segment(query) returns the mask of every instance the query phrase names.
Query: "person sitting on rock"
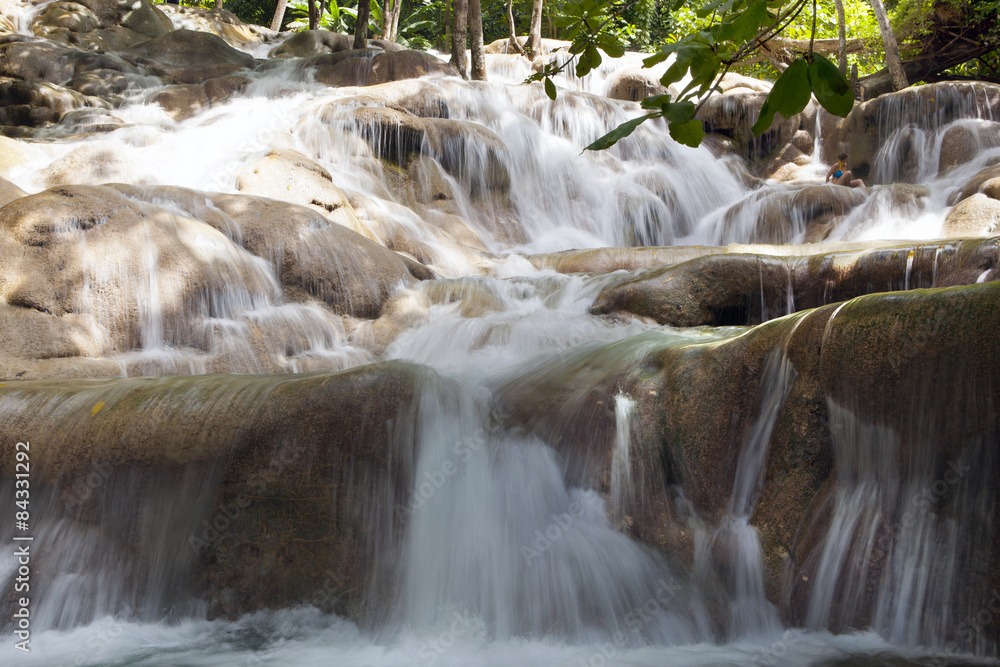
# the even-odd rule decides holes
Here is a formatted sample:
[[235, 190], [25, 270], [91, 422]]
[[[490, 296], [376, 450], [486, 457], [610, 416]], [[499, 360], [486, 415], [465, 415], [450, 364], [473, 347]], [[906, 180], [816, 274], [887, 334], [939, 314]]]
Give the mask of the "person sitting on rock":
[[826, 177], [826, 182], [830, 182], [832, 177], [835, 184], [852, 187], [864, 187], [863, 179], [853, 179], [853, 173], [847, 169], [847, 162], [848, 155], [842, 152], [838, 157], [838, 161], [830, 169]]

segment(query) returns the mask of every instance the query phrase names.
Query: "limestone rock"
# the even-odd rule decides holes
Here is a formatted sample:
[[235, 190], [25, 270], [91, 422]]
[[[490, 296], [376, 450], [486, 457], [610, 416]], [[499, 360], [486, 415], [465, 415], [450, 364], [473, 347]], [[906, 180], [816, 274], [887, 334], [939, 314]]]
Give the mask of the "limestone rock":
[[458, 73], [452, 65], [428, 53], [411, 50], [378, 53], [372, 60], [370, 85], [428, 76], [456, 76]]
[[954, 205], [965, 199], [970, 197], [978, 192], [983, 192], [989, 182], [991, 185], [991, 191], [993, 191], [992, 181], [1000, 178], [1000, 164], [992, 166], [985, 167], [981, 170], [965, 184], [963, 188], [952, 195], [949, 200], [949, 205]]
[[606, 96], [610, 98], [615, 99], [639, 102], [648, 97], [665, 94], [668, 90], [659, 82], [658, 78], [646, 70], [636, 67], [618, 69], [608, 80]]
[[0, 77], [0, 125], [38, 127], [59, 121], [62, 116], [70, 110], [90, 106], [97, 107], [108, 106], [105, 102], [97, 98], [85, 96], [73, 90], [45, 82], [32, 82]]
[[278, 38], [278, 34], [262, 26], [243, 23], [236, 15], [224, 9], [208, 8], [193, 6], [183, 6], [168, 4], [157, 5], [178, 29], [187, 29], [217, 35], [234, 47], [251, 47], [273, 41]]
[[977, 193], [960, 201], [948, 214], [944, 222], [943, 235], [952, 237], [989, 236], [1000, 232], [1000, 201], [990, 198], [985, 194]]
[[35, 18], [32, 27], [34, 34], [86, 50], [118, 51], [147, 39], [159, 37], [174, 29], [168, 17], [156, 6], [145, 0], [134, 2], [126, 0], [79, 0], [74, 2], [61, 1], [50, 4]]
[[210, 103], [203, 86], [196, 84], [180, 84], [166, 87], [149, 95], [146, 102], [158, 104], [165, 109], [174, 119], [179, 121], [191, 118], [209, 107]]
[[294, 33], [279, 45], [271, 50], [268, 55], [269, 58], [285, 58], [308, 57], [328, 53], [335, 53], [352, 50], [353, 46], [353, 37], [345, 34], [332, 32], [327, 30], [308, 30]]
[[[383, 519], [358, 507], [371, 507], [372, 498], [406, 498], [412, 485], [416, 449], [410, 429], [422, 416], [417, 398], [435, 379], [431, 371], [394, 361], [339, 373], [279, 376], [148, 378], [63, 383], [21, 382], [0, 387], [0, 401], [34, 408], [13, 411], [0, 427], [5, 438], [24, 428], [12, 442], [54, 434], [53, 445], [32, 458], [32, 473], [38, 481], [38, 502], [52, 509], [51, 520], [67, 531], [93, 531], [96, 520], [109, 521], [105, 504], [115, 504], [115, 517], [136, 529], [103, 532], [97, 563], [82, 553], [72, 567], [110, 567], [122, 576], [121, 594], [140, 613], [159, 614], [159, 604], [182, 604], [193, 598], [204, 600], [212, 617], [235, 617], [255, 611], [307, 604], [360, 621], [389, 611], [393, 603], [398, 560], [388, 555], [401, 549], [406, 523], [389, 505]], [[164, 594], [146, 588], [151, 561], [171, 572], [169, 591]], [[169, 522], [147, 522], [141, 517], [160, 508], [177, 512]], [[108, 483], [78, 493], [95, 469], [105, 472]], [[37, 575], [50, 591], [63, 572], [50, 569]], [[204, 532], [220, 516], [239, 523]], [[75, 409], [90, 419], [70, 421]], [[250, 548], [264, 533], [273, 537]], [[3, 444], [3, 453], [13, 455], [13, 445]]]
[[938, 170], [939, 177], [945, 175], [955, 167], [969, 162], [975, 158], [981, 151], [1000, 146], [1000, 123], [988, 121], [967, 121], [953, 125], [946, 130], [941, 140], [941, 151]]
[[254, 65], [253, 57], [232, 47], [224, 40], [216, 35], [184, 29], [180, 29], [135, 45], [123, 51], [123, 55], [137, 63], [144, 64], [155, 72], [181, 83], [201, 83], [208, 79], [229, 75], [243, 69], [251, 69]]
[[310, 207], [331, 221], [377, 242], [379, 238], [358, 218], [345, 193], [334, 184], [328, 171], [305, 155], [291, 150], [273, 150], [266, 156], [247, 165], [237, 176], [236, 187], [241, 192]]
[[23, 190], [13, 183], [2, 178], [0, 178], [0, 207], [2, 207], [13, 200], [27, 195]]
[[875, 292], [975, 283], [1000, 262], [1000, 249], [995, 239], [963, 242], [956, 248], [950, 244], [932, 244], [854, 251], [832, 252], [802, 257], [780, 257], [762, 254], [723, 253], [713, 254], [627, 276], [603, 289], [590, 310], [596, 314], [628, 313], [673, 326], [715, 326], [755, 324], [795, 311], [842, 301]]

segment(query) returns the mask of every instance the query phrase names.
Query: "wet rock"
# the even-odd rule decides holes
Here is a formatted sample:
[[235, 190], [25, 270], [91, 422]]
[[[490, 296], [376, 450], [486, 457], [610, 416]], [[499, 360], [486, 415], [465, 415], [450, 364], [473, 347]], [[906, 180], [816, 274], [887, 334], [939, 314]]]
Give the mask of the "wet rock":
[[47, 6], [33, 21], [32, 30], [37, 35], [86, 50], [117, 51], [148, 39], [159, 37], [173, 30], [170, 20], [158, 7], [145, 0], [134, 2], [126, 0], [80, 0], [76, 2], [59, 1]]
[[975, 117], [978, 109], [988, 109], [1000, 100], [1000, 86], [982, 83], [964, 83], [944, 82], [911, 87], [899, 92], [883, 95], [856, 105], [842, 124], [841, 135], [847, 143], [851, 170], [860, 178], [869, 178], [875, 156], [887, 137], [883, 134], [885, 127], [903, 128], [911, 124], [915, 127], [935, 130], [957, 119]]
[[13, 183], [2, 178], [0, 178], [0, 208], [13, 200], [28, 195], [23, 190]]
[[424, 52], [411, 50], [378, 53], [372, 60], [370, 85], [429, 76], [455, 76], [459, 73], [453, 66], [430, 54]]
[[767, 94], [763, 92], [751, 92], [745, 87], [736, 87], [732, 93], [711, 96], [697, 114], [697, 118], [703, 121], [707, 133], [720, 135], [731, 140], [737, 154], [752, 162], [765, 160], [775, 155], [792, 141], [801, 124], [799, 114], [788, 120], [777, 114], [774, 124], [759, 137], [754, 137], [751, 130], [758, 116]]
[[983, 168], [960, 189], [951, 196], [949, 200], [949, 205], [954, 205], [965, 199], [969, 198], [978, 192], [984, 192], [987, 184], [990, 183], [996, 179], [1000, 179], [1000, 164]]
[[608, 80], [606, 96], [613, 99], [625, 100], [639, 102], [648, 97], [665, 94], [667, 90], [659, 81], [659, 77], [654, 76], [648, 71], [635, 67], [617, 70]]
[[127, 91], [131, 87], [131, 82], [128, 76], [118, 71], [103, 69], [99, 69], [79, 74], [67, 83], [67, 87], [77, 91], [85, 95], [99, 97], [105, 99], [111, 99]]
[[969, 162], [978, 156], [981, 151], [1000, 146], [1000, 123], [985, 121], [969, 121], [953, 125], [947, 129], [941, 139], [941, 149], [938, 170], [939, 177], [945, 175], [955, 167]]
[[85, 96], [75, 91], [52, 84], [41, 82], [30, 83], [22, 80], [0, 77], [0, 125], [38, 127], [59, 121], [65, 113], [71, 110], [89, 106], [94, 107], [107, 106], [107, 103], [97, 98]]
[[[191, 190], [163, 187], [66, 185], [16, 199], [0, 208], [0, 303], [5, 303], [0, 335], [5, 342], [0, 365], [15, 374], [27, 365], [39, 372], [38, 360], [63, 358], [68, 368], [79, 368], [75, 357], [110, 358], [155, 343], [186, 351], [209, 371], [254, 372], [283, 370], [283, 359], [312, 349], [298, 327], [287, 324], [278, 310], [273, 325], [248, 314], [269, 304], [302, 303], [311, 308], [302, 315], [325, 322], [323, 331], [334, 331], [336, 314], [377, 318], [386, 299], [400, 285], [411, 283], [416, 269], [398, 255], [326, 219], [310, 209], [268, 199], [238, 195], [211, 195]], [[240, 348], [224, 344], [225, 332], [217, 332], [212, 317], [249, 329]], [[158, 328], [152, 330], [141, 309], [149, 289], [155, 289], [161, 308]], [[62, 362], [53, 362], [46, 372], [59, 374]], [[155, 271], [155, 287], [147, 283], [150, 267]], [[234, 284], [242, 286], [234, 300], [229, 298]]]
[[715, 326], [756, 324], [791, 312], [837, 302], [876, 292], [906, 290], [924, 287], [970, 284], [984, 279], [997, 264], [1000, 254], [995, 238], [983, 241], [961, 242], [956, 246], [941, 243], [845, 252], [833, 252], [801, 257], [781, 257], [758, 254], [715, 254], [629, 276], [603, 289], [590, 310], [595, 314], [628, 313], [673, 326]]
[[[122, 576], [121, 597], [138, 613], [160, 614], [163, 607], [203, 599], [211, 617], [234, 617], [260, 610], [307, 604], [363, 622], [384, 614], [393, 604], [398, 560], [393, 556], [401, 547], [407, 516], [394, 512], [391, 498], [405, 498], [411, 489], [416, 455], [411, 426], [421, 415], [416, 398], [433, 374], [421, 368], [401, 363], [385, 363], [336, 374], [107, 380], [74, 383], [22, 382], [0, 388], [0, 402], [37, 408], [12, 411], [0, 427], [5, 436], [22, 429], [15, 441], [58, 434], [32, 461], [37, 507], [68, 531], [82, 531], [101, 540], [99, 562], [85, 549], [72, 562], [91, 571], [111, 569]], [[37, 575], [50, 585], [63, 573], [50, 569]], [[150, 523], [142, 518], [150, 511], [172, 520]], [[100, 525], [135, 526], [129, 530], [93, 531]], [[148, 577], [151, 562], [159, 563], [161, 577]], [[95, 470], [101, 471], [101, 485], [86, 484]]]
[[242, 94], [246, 88], [251, 82], [251, 78], [240, 75], [230, 75], [227, 76], [209, 79], [202, 84], [206, 95], [211, 104], [217, 104]]
[[977, 193], [959, 202], [948, 214], [944, 222], [943, 235], [952, 237], [989, 236], [1000, 232], [1000, 201], [990, 198], [985, 194]]
[[194, 6], [183, 6], [168, 4], [163, 4], [158, 6], [172, 22], [175, 27], [213, 34], [219, 36], [232, 46], [238, 48], [246, 48], [277, 40], [278, 34], [262, 26], [243, 23], [237, 16], [226, 10], [215, 8], [210, 9]]
[[322, 30], [308, 30], [298, 32], [289, 37], [280, 45], [271, 50], [268, 55], [269, 58], [287, 58], [308, 57], [316, 55], [348, 51], [353, 48], [353, 37], [345, 34]]
[[180, 121], [193, 117], [210, 106], [209, 100], [202, 85], [194, 84], [181, 84], [170, 86], [151, 94], [146, 101], [150, 103], [158, 104], [176, 120]]
[[84, 144], [72, 150], [52, 163], [43, 171], [45, 187], [76, 184], [87, 185], [98, 185], [117, 182], [144, 182], [146, 177], [141, 168], [126, 157], [120, 146], [111, 142], [104, 141]]
[[361, 50], [350, 50], [312, 56], [303, 61], [303, 68], [311, 71], [314, 80], [318, 83], [338, 87], [363, 86], [371, 84], [372, 60], [377, 51], [373, 50], [365, 49]]
[[[335, 312], [365, 318], [377, 318], [383, 304], [398, 285], [411, 283], [414, 277], [407, 262], [395, 253], [341, 225], [331, 222], [311, 208], [265, 198], [245, 195], [213, 195], [208, 201], [200, 192], [170, 187], [137, 188], [115, 186], [119, 191], [153, 204], [158, 197], [171, 201], [192, 217], [225, 233], [235, 227], [239, 230], [241, 246], [258, 257], [272, 258], [277, 253], [281, 281], [288, 297], [294, 300], [318, 299]], [[208, 204], [218, 209], [214, 215]]]
[[574, 250], [528, 256], [529, 261], [538, 269], [551, 269], [560, 273], [574, 273], [605, 274], [620, 270], [631, 271], [675, 265], [698, 257], [725, 252], [723, 248], [691, 246], [679, 246], [675, 247], [633, 247]]
[[465, 184], [473, 196], [480, 197], [506, 192], [510, 185], [510, 178], [504, 162], [506, 147], [496, 134], [484, 126], [474, 123], [443, 118], [421, 118], [400, 108], [363, 106], [352, 109], [348, 108], [352, 120], [346, 123], [342, 114], [343, 102], [329, 106], [324, 113], [325, 117], [362, 137], [378, 157], [405, 168], [413, 159], [426, 154], [438, 160], [444, 169]]
[[237, 176], [236, 187], [240, 192], [269, 198], [309, 207], [333, 222], [377, 242], [381, 240], [358, 217], [344, 192], [333, 183], [332, 178], [327, 170], [301, 153], [290, 150], [274, 150], [264, 157], [247, 165]]
[[107, 109], [86, 107], [72, 110], [63, 115], [58, 125], [54, 129], [59, 132], [49, 136], [76, 136], [113, 131], [126, 125], [124, 120]]
[[124, 56], [147, 66], [155, 73], [169, 78], [180, 83], [201, 83], [209, 79], [232, 74], [241, 69], [251, 69], [254, 65], [254, 59], [249, 55], [232, 47], [224, 40], [216, 35], [179, 28], [160, 37], [137, 44], [123, 51]]

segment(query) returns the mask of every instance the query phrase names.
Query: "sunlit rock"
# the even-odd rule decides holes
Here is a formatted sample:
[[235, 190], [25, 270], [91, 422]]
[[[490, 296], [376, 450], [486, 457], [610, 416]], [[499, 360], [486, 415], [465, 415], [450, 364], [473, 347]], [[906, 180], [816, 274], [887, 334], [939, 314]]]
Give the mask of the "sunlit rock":
[[1000, 232], [1000, 201], [989, 197], [982, 193], [976, 193], [958, 203], [948, 214], [945, 220], [943, 232], [947, 235], [957, 237], [968, 236], [989, 236]]

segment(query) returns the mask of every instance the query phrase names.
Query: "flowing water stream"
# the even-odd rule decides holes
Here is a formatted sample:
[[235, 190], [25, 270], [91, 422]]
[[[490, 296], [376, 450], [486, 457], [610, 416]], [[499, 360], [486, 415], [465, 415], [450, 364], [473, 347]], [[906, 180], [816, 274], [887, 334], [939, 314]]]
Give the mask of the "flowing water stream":
[[[638, 110], [600, 97], [609, 68], [587, 81], [559, 80], [567, 89], [551, 104], [539, 86], [514, 85], [526, 74], [509, 57], [492, 57], [490, 84], [431, 78], [414, 84], [409, 105], [442, 105], [449, 119], [488, 129], [502, 141], [500, 149], [475, 141], [423, 148], [419, 176], [429, 190], [443, 186], [456, 214], [481, 238], [483, 251], [472, 253], [438, 234], [433, 206], [395, 190], [353, 110], [362, 104], [390, 104], [368, 90], [319, 87], [293, 63], [277, 65], [250, 85], [246, 94], [183, 121], [140, 99], [115, 111], [123, 126], [92, 137], [57, 125], [11, 180], [32, 194], [52, 184], [53, 166], [81, 150], [100, 149], [107, 168], [129, 184], [236, 193], [245, 167], [274, 149], [295, 149], [321, 164], [347, 196], [371, 237], [379, 241], [389, 228], [418, 241], [438, 278], [397, 287], [393, 308], [414, 314], [410, 325], [380, 348], [375, 324], [335, 317], [318, 304], [298, 302], [282, 292], [279, 262], [251, 255], [238, 245], [239, 228], [182, 227], [176, 240], [204, 259], [211, 272], [198, 306], [179, 314], [171, 302], [173, 280], [152, 223], [141, 247], [90, 247], [80, 233], [83, 287], [78, 297], [80, 320], [95, 356], [111, 359], [128, 375], [334, 371], [388, 359], [420, 364], [436, 372], [419, 387], [408, 437], [416, 443], [411, 492], [390, 508], [371, 497], [372, 513], [403, 510], [409, 523], [392, 563], [398, 596], [386, 611], [359, 625], [308, 606], [259, 612], [233, 620], [210, 620], [185, 574], [191, 562], [176, 550], [176, 537], [195, 530], [218, 483], [218, 470], [192, 466], [165, 480], [113, 478], [101, 487], [104, 516], [141, 536], [142, 556], [108, 551], [104, 536], [58, 516], [56, 497], [40, 513], [35, 543], [49, 545], [45, 586], [35, 609], [32, 655], [24, 656], [3, 636], [0, 663], [35, 665], [783, 665], [979, 663], [996, 654], [996, 638], [944, 655], [960, 571], [975, 559], [960, 537], [978, 530], [971, 519], [957, 525], [926, 512], [900, 530], [875, 585], [878, 608], [866, 619], [859, 606], [880, 521], [917, 501], [930, 466], [901, 471], [893, 458], [896, 434], [857, 420], [849, 407], [830, 402], [840, 477], [803, 624], [787, 626], [764, 590], [761, 547], [753, 521], [773, 430], [797, 372], [780, 347], [769, 354], [759, 384], [756, 417], [741, 449], [727, 510], [714, 520], [691, 512], [687, 522], [703, 557], [692, 572], [620, 530], [631, 506], [643, 500], [636, 453], [640, 404], [630, 381], [621, 381], [607, 406], [607, 434], [568, 432], [569, 445], [536, 429], [516, 427], [498, 417], [504, 398], [544, 377], [568, 388], [568, 405], [584, 405], [593, 390], [656, 351], [727, 340], [743, 332], [731, 328], [676, 330], [633, 319], [605, 319], [587, 313], [598, 293], [615, 275], [564, 275], [532, 266], [525, 255], [576, 248], [753, 242], [763, 197], [788, 190], [785, 184], [750, 188], [741, 162], [675, 144], [662, 126], [649, 123], [606, 154], [581, 153], [581, 147]], [[933, 238], [940, 234], [949, 195], [1000, 152], [988, 143], [974, 160], [939, 176], [940, 134], [958, 123], [975, 133], [979, 112], [949, 125], [914, 128], [887, 138], [874, 168], [879, 183], [899, 180], [899, 155], [907, 150], [922, 167], [911, 179], [929, 187], [919, 206], [901, 210], [879, 186], [835, 230], [833, 240]], [[48, 437], [73, 438], [84, 417], [118, 390], [95, 385], [73, 399], [1, 398], [0, 415], [55, 413], [60, 430]], [[197, 399], [220, 410], [264, 409], [277, 375], [265, 387], [233, 377]], [[605, 436], [612, 456], [605, 491], [572, 478], [567, 453]], [[136, 206], [197, 219], [191, 204], [153, 190], [127, 198]], [[138, 338], [127, 351], [117, 348], [105, 323], [122, 309], [136, 311]], [[988, 503], [985, 477], [947, 498], [956, 507], [983, 508]], [[504, 201], [486, 195], [494, 160], [508, 180]], [[142, 487], [145, 521], [114, 500], [136, 498]], [[189, 397], [156, 405], [184, 421]], [[0, 562], [0, 581], [11, 581], [18, 566], [6, 550]], [[274, 367], [260, 364], [258, 348], [271, 342], [279, 349]], [[129, 303], [107, 300], [110, 285], [128, 285]], [[81, 182], [102, 183], [108, 172], [76, 174]], [[790, 244], [804, 240], [804, 223], [787, 234]], [[209, 199], [197, 205], [228, 217]], [[373, 520], [373, 535], [390, 520]], [[825, 167], [813, 161], [817, 184]], [[717, 584], [717, 562], [728, 565]]]

